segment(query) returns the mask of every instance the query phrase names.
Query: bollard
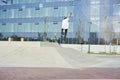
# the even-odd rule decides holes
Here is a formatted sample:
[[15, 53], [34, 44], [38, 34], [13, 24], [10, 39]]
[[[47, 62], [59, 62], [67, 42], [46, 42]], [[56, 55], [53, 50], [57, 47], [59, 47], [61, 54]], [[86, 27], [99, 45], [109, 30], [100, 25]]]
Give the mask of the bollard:
[[10, 37], [9, 36], [8, 41], [12, 41], [12, 38]]
[[21, 42], [25, 41], [24, 40], [24, 38], [21, 38]]

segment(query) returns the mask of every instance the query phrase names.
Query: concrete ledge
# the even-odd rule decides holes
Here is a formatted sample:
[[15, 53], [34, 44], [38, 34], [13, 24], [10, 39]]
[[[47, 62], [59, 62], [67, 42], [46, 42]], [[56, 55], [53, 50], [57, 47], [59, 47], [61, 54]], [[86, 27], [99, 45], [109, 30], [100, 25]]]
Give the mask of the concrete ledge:
[[[88, 50], [88, 47], [89, 45], [84, 45], [86, 44], [81, 45], [77, 44], [61, 44], [62, 47], [67, 48], [72, 48], [82, 52], [86, 52], [87, 54]], [[105, 45], [90, 45], [90, 47], [90, 51], [93, 52], [99, 53], [100, 52], [105, 52]], [[120, 45], [112, 45], [111, 48], [111, 52], [118, 52], [116, 53], [120, 54]], [[110, 45], [107, 45], [106, 48], [106, 52], [109, 53], [110, 51]]]

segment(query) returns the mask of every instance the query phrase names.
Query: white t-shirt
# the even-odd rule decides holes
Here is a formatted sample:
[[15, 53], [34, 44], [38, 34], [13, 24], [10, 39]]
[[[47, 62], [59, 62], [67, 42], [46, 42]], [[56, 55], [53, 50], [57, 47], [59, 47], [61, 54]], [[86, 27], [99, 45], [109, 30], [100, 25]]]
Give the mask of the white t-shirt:
[[69, 27], [69, 18], [65, 18], [67, 19], [62, 20], [62, 29], [68, 29]]

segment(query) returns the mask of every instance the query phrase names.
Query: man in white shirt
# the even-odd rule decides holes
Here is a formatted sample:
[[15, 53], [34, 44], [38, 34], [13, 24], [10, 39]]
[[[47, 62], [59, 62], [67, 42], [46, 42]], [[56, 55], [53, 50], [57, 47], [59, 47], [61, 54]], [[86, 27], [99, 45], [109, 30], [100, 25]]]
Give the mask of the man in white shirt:
[[[64, 34], [64, 38], [63, 43], [66, 39], [66, 37], [69, 26], [69, 20], [72, 15], [72, 13], [70, 13], [67, 18], [66, 16], [62, 21], [62, 25], [61, 34], [61, 39]], [[62, 32], [65, 31], [64, 33]]]

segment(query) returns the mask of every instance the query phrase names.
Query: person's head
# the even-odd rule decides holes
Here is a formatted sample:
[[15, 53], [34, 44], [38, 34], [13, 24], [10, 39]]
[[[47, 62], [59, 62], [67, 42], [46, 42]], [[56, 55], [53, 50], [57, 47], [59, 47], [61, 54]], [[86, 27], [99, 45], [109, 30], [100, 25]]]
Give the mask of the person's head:
[[67, 17], [64, 17], [65, 20]]

